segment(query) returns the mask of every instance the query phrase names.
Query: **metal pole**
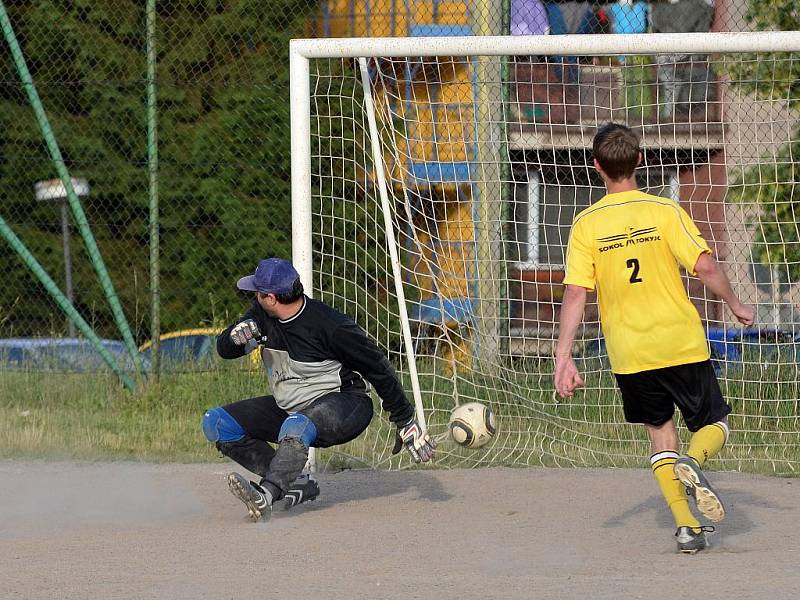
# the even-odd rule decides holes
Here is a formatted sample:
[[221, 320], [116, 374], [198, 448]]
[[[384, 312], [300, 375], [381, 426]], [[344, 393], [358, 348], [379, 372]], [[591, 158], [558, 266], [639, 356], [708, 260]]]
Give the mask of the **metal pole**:
[[[477, 191], [477, 199], [473, 197], [473, 215], [477, 217], [476, 246], [476, 258], [478, 289], [478, 339], [480, 343], [476, 349], [477, 358], [488, 368], [493, 368], [501, 349], [500, 340], [503, 290], [501, 284], [503, 279], [501, 218], [502, 214], [502, 184], [503, 160], [501, 155], [503, 130], [501, 124], [503, 98], [500, 61], [489, 56], [478, 56], [477, 61], [477, 80], [473, 86], [473, 94], [477, 93], [476, 104], [476, 142], [478, 154], [478, 179], [472, 187]], [[496, 4], [487, 0], [481, 0], [477, 7], [477, 31], [479, 36], [499, 35], [502, 28], [502, 15], [496, 9]]]
[[365, 58], [358, 58], [364, 95], [364, 104], [369, 128], [372, 156], [383, 215], [386, 238], [391, 264], [401, 323], [401, 332], [406, 353], [415, 407], [415, 413], [420, 426], [423, 431], [427, 428], [414, 348], [403, 285], [401, 264], [394, 232], [383, 158], [380, 145], [380, 137], [377, 125], [370, 81]]
[[33, 110], [38, 124], [53, 163], [66, 191], [70, 207], [111, 309], [116, 324], [120, 331], [137, 370], [141, 372], [142, 365], [137, 348], [117, 295], [98, 248], [79, 200], [73, 188], [72, 181], [52, 129], [29, 71], [6, 10], [4, 1], [0, 0], [0, 24], [14, 60], [16, 68]]
[[130, 391], [134, 391], [135, 387], [133, 382], [127, 374], [121, 370], [114, 358], [102, 344], [100, 339], [95, 333], [91, 327], [80, 315], [68, 299], [64, 295], [53, 280], [30, 252], [24, 244], [14, 233], [1, 216], [0, 219], [0, 234], [17, 253], [30, 270], [44, 286], [60, 307], [77, 326], [110, 368], [115, 372], [124, 386]]
[[[290, 90], [291, 182], [292, 261], [304, 286], [306, 294], [313, 298], [312, 197], [311, 174], [311, 129], [310, 112], [311, 108], [310, 71], [309, 61], [295, 51], [293, 42], [290, 42]], [[310, 448], [306, 468], [312, 472], [317, 471], [317, 460], [316, 449]]]
[[[512, 119], [510, 108], [510, 90], [512, 85], [512, 77], [510, 73], [510, 56], [502, 56], [500, 71], [501, 98], [500, 117], [500, 151], [501, 171], [499, 220], [501, 224], [513, 222], [512, 212], [513, 208], [514, 186], [512, 182], [512, 170], [508, 151], [509, 125]], [[507, 355], [508, 347], [510, 323], [509, 289], [506, 276], [504, 283], [499, 287], [498, 308], [498, 349]], [[510, 36], [510, 12], [511, 4], [510, 0], [503, 0], [500, 34], [506, 36]], [[498, 247], [499, 254], [498, 258], [504, 265], [508, 261], [502, 242]], [[538, 240], [536, 257], [538, 263]], [[515, 72], [513, 78], [517, 78]]]
[[[557, 35], [504, 36], [490, 35], [433, 37], [297, 39], [290, 41], [292, 52], [306, 59], [327, 58], [357, 58], [361, 56], [401, 57], [414, 56], [462, 56], [546, 55], [597, 56], [628, 54], [654, 54], [675, 52], [678, 47], [682, 53], [695, 54], [758, 52], [800, 52], [800, 31], [770, 31], [766, 32], [694, 33], [652, 33], [621, 35], [587, 35], [581, 34]], [[486, 10], [482, 9], [479, 17], [484, 18]]]
[[[74, 306], [74, 297], [73, 290], [70, 233], [68, 208], [63, 199], [60, 203], [62, 232], [65, 276], [65, 286], [66, 296], [70, 303]], [[73, 321], [68, 318], [67, 323], [69, 337], [75, 338], [75, 327]]]
[[147, 124], [148, 167], [149, 177], [149, 223], [150, 251], [149, 255], [151, 300], [151, 373], [158, 379], [160, 372], [160, 268], [159, 257], [160, 253], [158, 185], [158, 157], [156, 71], [157, 65], [156, 42], [156, 21], [155, 0], [148, 0], [146, 11], [147, 46]]
[[309, 61], [291, 50], [294, 43], [290, 43], [290, 107], [291, 129], [291, 171], [292, 261], [299, 274], [308, 295], [313, 296], [312, 216], [311, 149], [310, 109], [310, 70]]

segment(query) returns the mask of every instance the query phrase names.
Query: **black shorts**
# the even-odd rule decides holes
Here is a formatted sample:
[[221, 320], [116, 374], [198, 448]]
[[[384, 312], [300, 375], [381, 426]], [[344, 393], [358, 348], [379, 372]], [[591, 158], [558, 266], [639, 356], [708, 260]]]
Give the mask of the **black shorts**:
[[[317, 399], [312, 404], [297, 412], [305, 415], [313, 422], [317, 430], [317, 439], [311, 446], [323, 448], [346, 443], [360, 435], [368, 426], [373, 416], [373, 407], [371, 398], [367, 394], [332, 392]], [[277, 443], [281, 426], [289, 414], [278, 406], [273, 396], [261, 396], [232, 403], [221, 407], [237, 421], [249, 436], [266, 442]]]
[[723, 397], [711, 361], [707, 360], [703, 362], [680, 365], [630, 374], [614, 374], [622, 395], [625, 418], [629, 422], [659, 426], [670, 420], [674, 413], [674, 407], [678, 406], [688, 429], [694, 432], [704, 426], [721, 420], [731, 412], [731, 408]]

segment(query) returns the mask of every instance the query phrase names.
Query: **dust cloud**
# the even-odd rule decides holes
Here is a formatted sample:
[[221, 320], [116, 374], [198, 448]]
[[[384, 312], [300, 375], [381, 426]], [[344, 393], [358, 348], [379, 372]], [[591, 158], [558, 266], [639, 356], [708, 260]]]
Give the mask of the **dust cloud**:
[[194, 490], [188, 486], [184, 489], [169, 481], [169, 474], [148, 464], [125, 463], [57, 463], [0, 461], [0, 481], [14, 481], [13, 485], [0, 485], [0, 539], [40, 533], [44, 530], [113, 526], [122, 527], [176, 520], [196, 515], [202, 508]]

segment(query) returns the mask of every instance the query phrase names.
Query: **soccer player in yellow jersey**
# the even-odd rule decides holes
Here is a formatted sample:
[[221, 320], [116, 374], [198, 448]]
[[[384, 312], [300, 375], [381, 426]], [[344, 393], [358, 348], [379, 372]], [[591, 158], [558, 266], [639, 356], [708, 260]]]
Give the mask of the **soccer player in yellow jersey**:
[[[583, 315], [587, 290], [597, 289], [601, 323], [612, 368], [621, 393], [626, 421], [645, 424], [651, 443], [650, 466], [675, 520], [678, 550], [692, 554], [707, 547], [706, 532], [714, 528], [703, 526], [690, 511], [687, 494], [694, 497], [698, 510], [714, 523], [724, 518], [724, 506], [702, 470], [705, 461], [719, 452], [729, 436], [727, 417], [731, 409], [723, 397], [711, 363], [709, 350], [700, 316], [686, 294], [679, 270], [680, 266], [699, 278], [709, 290], [723, 300], [741, 324], [753, 325], [755, 310], [739, 300], [691, 218], [675, 201], [638, 191], [634, 173], [642, 158], [637, 135], [627, 127], [612, 122], [599, 129], [593, 141], [594, 166], [606, 185], [608, 194], [576, 216], [569, 239], [566, 262], [565, 287], [555, 359], [555, 389], [564, 398], [584, 383], [571, 356], [572, 343]], [[686, 455], [679, 455], [679, 441], [673, 417], [677, 405], [689, 430], [693, 433]]]

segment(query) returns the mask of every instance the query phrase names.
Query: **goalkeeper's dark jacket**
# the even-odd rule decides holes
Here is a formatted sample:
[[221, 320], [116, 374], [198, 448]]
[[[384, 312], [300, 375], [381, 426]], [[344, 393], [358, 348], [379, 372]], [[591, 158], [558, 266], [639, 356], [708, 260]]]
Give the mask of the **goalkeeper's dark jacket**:
[[277, 405], [288, 412], [301, 410], [323, 395], [332, 392], [366, 393], [365, 379], [374, 387], [393, 423], [403, 425], [413, 417], [413, 411], [395, 372], [384, 353], [359, 327], [352, 319], [319, 301], [304, 296], [304, 305], [294, 317], [283, 321], [269, 316], [257, 302], [239, 319], [217, 337], [217, 351], [223, 359], [241, 358], [253, 348], [234, 345], [229, 335], [235, 324], [253, 318], [265, 339], [260, 347], [261, 355]]

